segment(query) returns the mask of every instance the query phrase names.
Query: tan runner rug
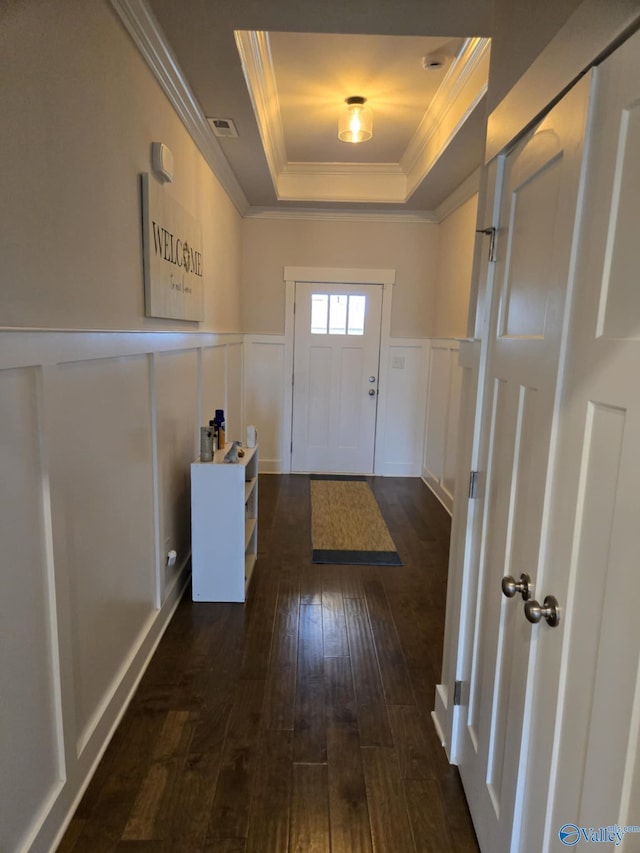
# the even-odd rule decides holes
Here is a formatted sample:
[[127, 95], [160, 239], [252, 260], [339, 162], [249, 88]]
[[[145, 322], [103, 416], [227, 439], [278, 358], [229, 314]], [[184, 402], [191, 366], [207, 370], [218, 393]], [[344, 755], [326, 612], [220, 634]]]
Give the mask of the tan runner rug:
[[332, 478], [327, 475], [310, 475], [311, 505], [312, 563], [324, 563], [401, 566], [402, 563], [372, 491], [364, 478]]

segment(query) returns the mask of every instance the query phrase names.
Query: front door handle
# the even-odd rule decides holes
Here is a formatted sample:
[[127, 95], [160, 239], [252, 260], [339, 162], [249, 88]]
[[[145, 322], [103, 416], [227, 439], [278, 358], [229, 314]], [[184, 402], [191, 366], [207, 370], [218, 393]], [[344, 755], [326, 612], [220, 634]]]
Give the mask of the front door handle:
[[372, 388], [370, 388], [368, 392], [369, 396], [375, 396], [376, 394], [376, 390]]

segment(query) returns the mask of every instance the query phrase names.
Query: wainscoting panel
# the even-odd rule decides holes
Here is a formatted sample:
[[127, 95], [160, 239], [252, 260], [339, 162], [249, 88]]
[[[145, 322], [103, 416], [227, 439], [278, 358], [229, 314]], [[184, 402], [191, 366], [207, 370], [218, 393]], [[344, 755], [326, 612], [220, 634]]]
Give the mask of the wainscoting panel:
[[454, 498], [457, 470], [459, 422], [463, 375], [463, 371], [459, 365], [457, 348], [451, 351], [451, 356], [448, 411], [447, 416], [447, 424], [442, 486], [445, 493], [451, 496], [452, 503]]
[[[154, 355], [159, 496], [163, 499], [159, 509], [159, 554], [160, 584], [163, 602], [190, 554], [190, 464], [199, 454], [198, 384], [198, 351], [194, 350], [171, 353], [162, 353]], [[167, 557], [170, 550], [177, 551], [176, 565], [172, 567], [167, 566]]]
[[56, 386], [57, 407], [53, 424], [54, 445], [64, 464], [58, 465], [52, 484], [52, 502], [64, 508], [64, 530], [53, 534], [63, 536], [66, 544], [71, 621], [75, 717], [79, 755], [99, 720], [107, 695], [123, 661], [155, 604], [153, 509], [151, 414], [148, 355], [83, 361], [59, 365]]
[[220, 408], [227, 409], [226, 394], [226, 377], [227, 373], [226, 356], [227, 347], [221, 344], [216, 346], [205, 347], [202, 351], [202, 404], [201, 425], [205, 425], [214, 417], [216, 409]]
[[285, 337], [275, 336], [247, 336], [245, 343], [245, 401], [246, 423], [256, 425], [260, 447], [260, 471], [268, 473], [277, 473], [283, 470], [284, 418], [285, 360]]
[[403, 339], [391, 338], [389, 344], [388, 351], [381, 360], [381, 366], [378, 420], [376, 439], [376, 452], [375, 473], [384, 476], [420, 476], [423, 447], [426, 394], [426, 380], [428, 357], [428, 341], [420, 339]]
[[452, 512], [455, 488], [457, 439], [462, 373], [458, 363], [459, 342], [455, 340], [432, 340], [428, 374], [428, 394], [423, 465], [422, 474], [423, 478], [449, 512]]
[[239, 440], [244, 441], [243, 432], [244, 428], [243, 415], [243, 344], [241, 342], [226, 345], [227, 368], [226, 407], [225, 413], [227, 441]]
[[[241, 429], [243, 336], [191, 333], [0, 331], [0, 447], [2, 568], [0, 679], [2, 686], [2, 728], [12, 736], [0, 740], [0, 850], [49, 853], [55, 848], [165, 628], [187, 582], [190, 551], [189, 465], [198, 452], [200, 418], [217, 407], [227, 407], [233, 430]], [[176, 568], [167, 569], [165, 549], [179, 551]]]
[[57, 641], [50, 597], [51, 593], [44, 516], [45, 471], [41, 454], [39, 433], [38, 368], [0, 370], [0, 479], [3, 484], [0, 500], [0, 541], [2, 545], [2, 593], [0, 597], [0, 683], [1, 687], [0, 782], [0, 849], [8, 851], [18, 850], [25, 831], [25, 816], [40, 815], [50, 797], [61, 784], [65, 772], [63, 751], [58, 724], [59, 711], [57, 671], [51, 665], [57, 653]]

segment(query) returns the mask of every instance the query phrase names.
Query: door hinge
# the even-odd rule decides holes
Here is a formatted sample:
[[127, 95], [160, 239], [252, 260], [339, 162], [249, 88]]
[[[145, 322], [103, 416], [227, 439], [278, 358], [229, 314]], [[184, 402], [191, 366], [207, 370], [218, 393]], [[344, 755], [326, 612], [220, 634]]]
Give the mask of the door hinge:
[[489, 256], [489, 261], [493, 263], [496, 259], [496, 236], [497, 232], [495, 227], [491, 227], [489, 228], [481, 229], [477, 229], [476, 232], [481, 234], [490, 235]]
[[471, 471], [469, 481], [469, 488], [468, 495], [469, 499], [477, 499], [479, 495], [479, 471]]
[[454, 690], [453, 705], [458, 706], [463, 704], [467, 701], [463, 694], [465, 689], [465, 682], [461, 681], [456, 681], [454, 686]]

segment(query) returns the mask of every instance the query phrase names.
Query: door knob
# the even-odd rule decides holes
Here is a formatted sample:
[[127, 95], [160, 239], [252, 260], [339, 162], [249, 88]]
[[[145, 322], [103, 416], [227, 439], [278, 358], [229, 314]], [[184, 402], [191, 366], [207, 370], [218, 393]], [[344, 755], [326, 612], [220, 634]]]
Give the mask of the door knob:
[[369, 377], [369, 381], [370, 383], [374, 383], [376, 381], [376, 377], [372, 375], [372, 376]]
[[524, 606], [525, 615], [528, 621], [534, 624], [539, 623], [543, 617], [551, 627], [557, 626], [560, 621], [560, 612], [558, 602], [554, 596], [550, 595], [545, 597], [542, 607], [536, 600], [527, 601]]
[[503, 594], [509, 598], [514, 597], [517, 593], [521, 594], [524, 601], [528, 601], [531, 596], [533, 589], [530, 576], [526, 573], [522, 573], [518, 582], [511, 575], [503, 576], [501, 584]]
[[375, 396], [376, 394], [376, 390], [372, 388], [368, 391], [369, 396]]

